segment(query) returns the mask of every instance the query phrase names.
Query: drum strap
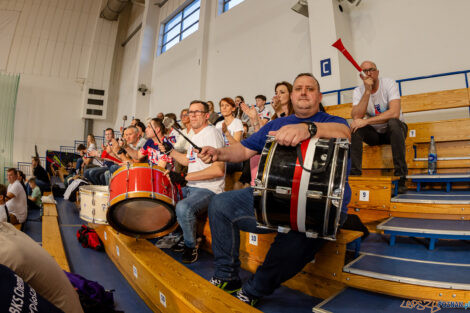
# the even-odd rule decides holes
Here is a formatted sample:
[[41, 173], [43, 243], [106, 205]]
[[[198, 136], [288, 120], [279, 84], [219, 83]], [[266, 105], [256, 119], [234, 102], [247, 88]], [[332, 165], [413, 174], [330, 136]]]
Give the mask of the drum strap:
[[301, 144], [297, 145], [296, 149], [297, 157], [299, 161], [300, 166], [306, 171], [311, 173], [312, 174], [316, 174], [320, 173], [325, 172], [331, 162], [332, 157], [333, 155], [335, 144], [335, 138], [330, 138], [328, 144], [329, 148], [328, 151], [327, 158], [324, 165], [322, 167], [315, 169], [308, 169], [304, 167], [304, 163], [302, 154], [301, 149]]

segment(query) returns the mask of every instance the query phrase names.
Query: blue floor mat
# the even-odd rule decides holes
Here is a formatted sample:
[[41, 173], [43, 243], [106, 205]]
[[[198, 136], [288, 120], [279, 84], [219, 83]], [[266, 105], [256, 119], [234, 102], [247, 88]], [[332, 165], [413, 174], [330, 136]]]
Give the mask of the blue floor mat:
[[[312, 308], [323, 300], [318, 298], [315, 298], [298, 291], [282, 286], [271, 295], [263, 298], [257, 303], [256, 307], [264, 312], [275, 313], [308, 312], [312, 312]], [[214, 273], [213, 256], [202, 249], [199, 253], [199, 257], [198, 261], [192, 264], [182, 264], [204, 278], [208, 280], [212, 277]], [[169, 249], [161, 249], [166, 253], [181, 263], [181, 253], [177, 253], [173, 252]], [[240, 278], [244, 281], [251, 277], [251, 273], [242, 269], [240, 273]]]
[[421, 301], [407, 300], [357, 289], [351, 288], [347, 288], [331, 300], [321, 305], [322, 312], [343, 313], [375, 313], [379, 312], [384, 313], [416, 313], [420, 312], [432, 313], [436, 312], [443, 313], [452, 313], [469, 312], [464, 309], [451, 309], [440, 306], [438, 301]]
[[470, 262], [470, 241], [458, 240], [439, 240], [436, 244], [436, 248], [433, 250], [428, 250], [426, 240], [422, 238], [415, 238], [398, 236], [396, 239], [396, 246], [388, 246], [388, 235], [382, 235], [375, 233], [370, 233], [370, 235], [362, 242], [360, 251], [382, 255], [389, 256], [420, 260], [440, 262], [455, 263]]
[[105, 253], [86, 248], [82, 248], [77, 239], [76, 233], [82, 223], [78, 216], [78, 212], [74, 203], [61, 199], [56, 199], [60, 227], [65, 249], [69, 262], [70, 267], [72, 272], [81, 275], [90, 280], [98, 281], [106, 289], [114, 289], [114, 299], [116, 306], [116, 310], [122, 310], [127, 313], [139, 313], [152, 312], [144, 302], [129, 284]]
[[28, 210], [28, 216], [26, 222], [25, 222], [23, 231], [35, 241], [39, 243], [43, 242], [42, 241], [42, 225], [40, 213], [41, 213], [40, 210]]

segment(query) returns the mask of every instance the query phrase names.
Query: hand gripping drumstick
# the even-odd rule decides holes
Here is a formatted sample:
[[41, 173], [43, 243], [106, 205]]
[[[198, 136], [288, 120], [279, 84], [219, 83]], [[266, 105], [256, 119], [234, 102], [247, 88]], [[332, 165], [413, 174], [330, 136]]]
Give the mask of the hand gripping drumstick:
[[[179, 129], [175, 128], [174, 129], [181, 135], [198, 151], [196, 152], [200, 152], [202, 149], [195, 144], [180, 131]], [[174, 120], [170, 118], [166, 117], [163, 119], [163, 123], [166, 129], [167, 128], [171, 128], [174, 124]]]
[[361, 68], [348, 51], [344, 46], [340, 37], [336, 42], [332, 44], [332, 46], [338, 49], [351, 63], [357, 70], [365, 75], [362, 70]]

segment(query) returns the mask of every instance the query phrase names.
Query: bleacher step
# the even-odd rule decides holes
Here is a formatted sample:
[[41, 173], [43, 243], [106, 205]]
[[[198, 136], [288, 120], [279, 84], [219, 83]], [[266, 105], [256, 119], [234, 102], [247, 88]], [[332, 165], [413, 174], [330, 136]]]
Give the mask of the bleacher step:
[[408, 192], [404, 194], [400, 194], [392, 198], [391, 201], [393, 203], [408, 203], [431, 204], [470, 204], [470, 193], [462, 191], [458, 192], [445, 192], [432, 191], [428, 192]]
[[360, 257], [354, 260], [345, 266], [343, 270], [344, 272], [383, 280], [408, 284], [446, 289], [459, 290], [470, 290], [470, 264], [458, 263], [451, 263], [428, 261], [416, 260], [366, 253], [362, 253]]
[[444, 308], [444, 305], [438, 301], [431, 301], [409, 300], [352, 288], [346, 288], [334, 296], [325, 300], [313, 308], [313, 312], [318, 313], [353, 313], [357, 312], [364, 313], [374, 313], [378, 312], [387, 313], [401, 313], [428, 312], [453, 313], [466, 312], [464, 308], [460, 309], [456, 309]]
[[448, 220], [426, 219], [403, 218], [397, 217], [392, 217], [377, 226], [377, 229], [386, 231], [409, 232], [420, 234], [455, 235], [470, 236], [470, 221]]

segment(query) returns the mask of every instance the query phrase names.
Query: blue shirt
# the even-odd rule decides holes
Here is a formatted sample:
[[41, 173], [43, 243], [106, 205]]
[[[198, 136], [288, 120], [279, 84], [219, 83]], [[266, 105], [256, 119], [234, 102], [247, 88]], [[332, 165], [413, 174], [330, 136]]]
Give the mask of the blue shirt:
[[[346, 125], [349, 128], [347, 121], [343, 118], [331, 115], [324, 112], [317, 112], [316, 114], [308, 118], [299, 118], [293, 114], [286, 117], [279, 118], [271, 121], [261, 128], [260, 130], [241, 142], [242, 145], [247, 148], [261, 153], [265, 145], [266, 137], [270, 131], [275, 131], [286, 125], [293, 124], [297, 124], [303, 122], [333, 123], [338, 123]], [[342, 213], [347, 213], [347, 206], [350, 201], [351, 195], [351, 191], [347, 178], [345, 186], [342, 209]], [[348, 160], [348, 167], [347, 172], [349, 175], [350, 164], [350, 160]]]

